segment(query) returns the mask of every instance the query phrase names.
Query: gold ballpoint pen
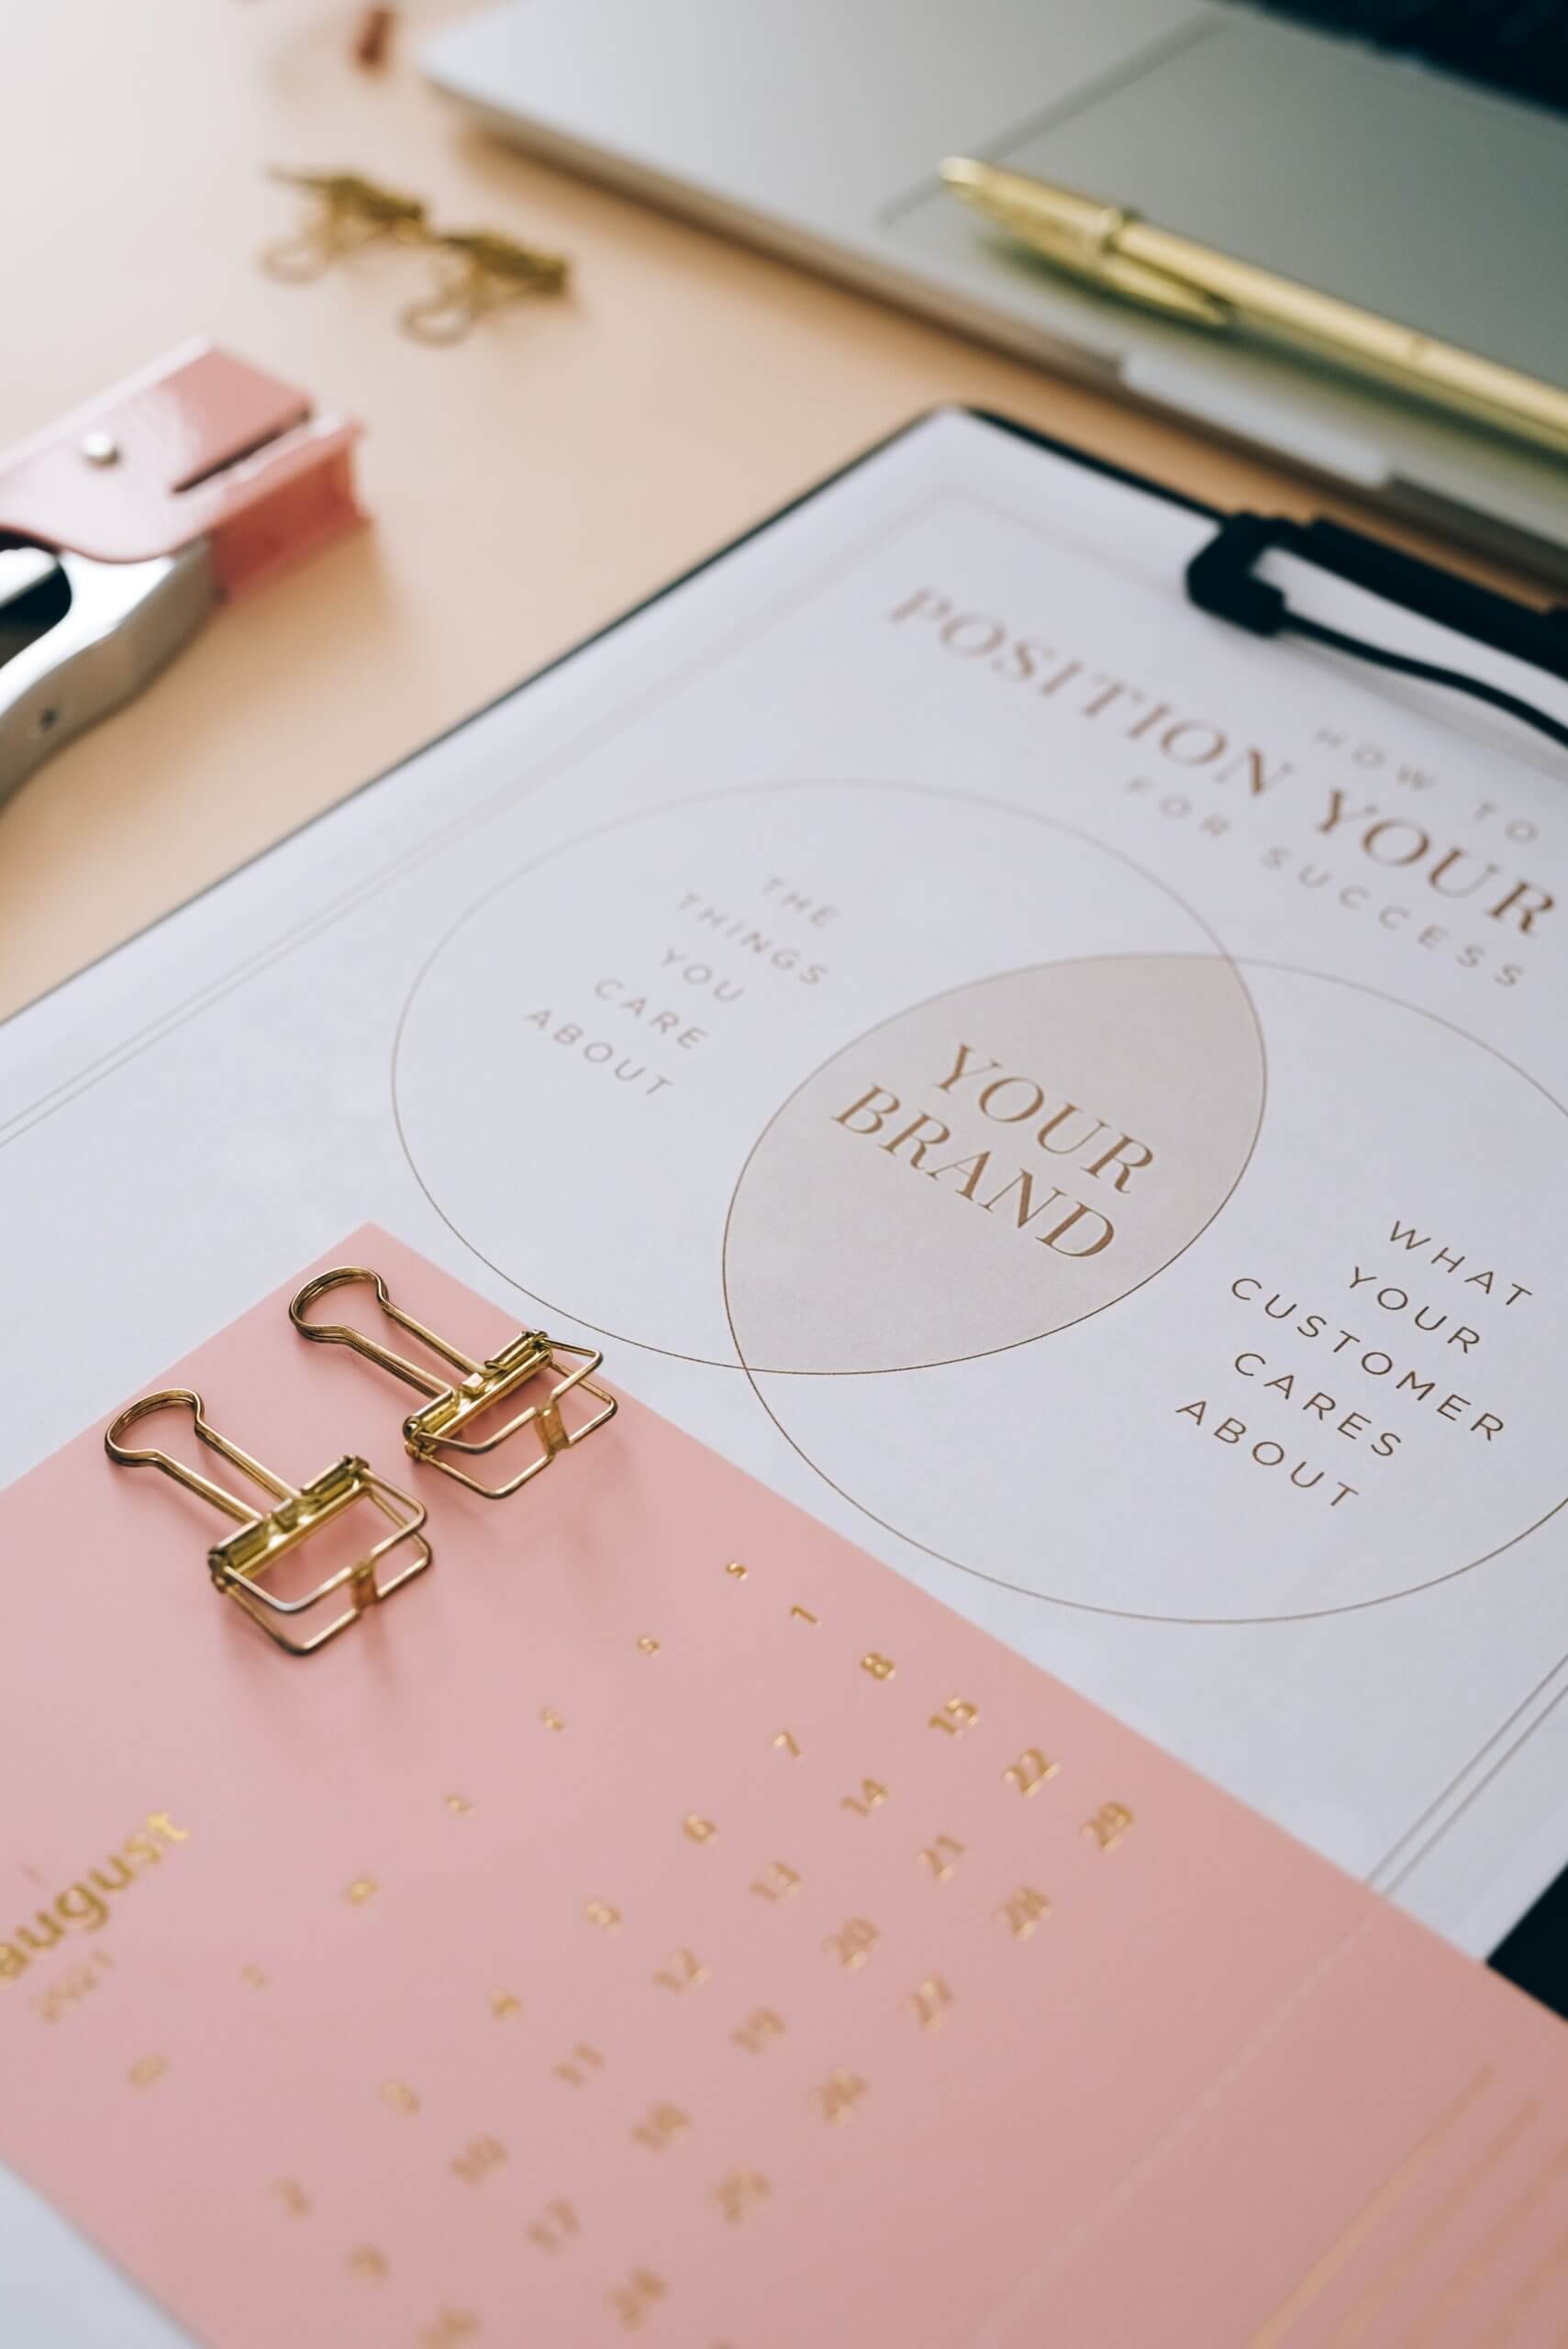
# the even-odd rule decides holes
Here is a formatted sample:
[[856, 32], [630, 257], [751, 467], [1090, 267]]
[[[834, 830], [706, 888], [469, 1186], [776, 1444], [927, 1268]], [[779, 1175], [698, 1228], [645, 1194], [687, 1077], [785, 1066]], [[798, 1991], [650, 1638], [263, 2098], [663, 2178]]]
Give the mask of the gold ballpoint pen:
[[949, 158], [940, 169], [945, 189], [1006, 228], [1030, 250], [1066, 273], [1145, 307], [1215, 330], [1248, 330], [1285, 342], [1315, 358], [1518, 439], [1568, 456], [1568, 391], [1239, 260], [1144, 219], [1137, 212], [970, 158]]

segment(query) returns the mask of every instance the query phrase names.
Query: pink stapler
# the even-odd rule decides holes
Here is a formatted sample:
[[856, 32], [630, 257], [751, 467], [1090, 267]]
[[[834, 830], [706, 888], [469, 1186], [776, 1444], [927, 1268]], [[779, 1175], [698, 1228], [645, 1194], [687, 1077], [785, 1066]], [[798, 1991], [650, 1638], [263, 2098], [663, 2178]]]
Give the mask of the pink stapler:
[[133, 696], [191, 636], [217, 601], [246, 592], [281, 565], [361, 519], [351, 481], [351, 451], [361, 428], [342, 417], [315, 415], [308, 395], [206, 342], [177, 351], [0, 457], [0, 803], [53, 751]]

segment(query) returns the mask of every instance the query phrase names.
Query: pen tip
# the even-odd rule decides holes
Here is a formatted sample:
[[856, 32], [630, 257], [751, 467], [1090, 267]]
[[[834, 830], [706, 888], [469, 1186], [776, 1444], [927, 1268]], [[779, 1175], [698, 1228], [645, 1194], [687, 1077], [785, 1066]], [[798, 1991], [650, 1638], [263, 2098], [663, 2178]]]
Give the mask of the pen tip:
[[972, 159], [959, 156], [949, 156], [942, 161], [939, 168], [939, 175], [946, 186], [962, 190], [974, 186], [983, 175], [984, 167]]

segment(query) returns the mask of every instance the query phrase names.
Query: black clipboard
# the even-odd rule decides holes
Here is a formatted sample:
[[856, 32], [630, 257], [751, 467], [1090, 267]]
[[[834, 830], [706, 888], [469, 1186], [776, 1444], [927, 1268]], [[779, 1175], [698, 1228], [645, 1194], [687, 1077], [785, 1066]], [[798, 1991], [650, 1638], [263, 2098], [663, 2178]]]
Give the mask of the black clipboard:
[[[964, 406], [956, 411], [1093, 473], [1213, 522], [1216, 534], [1185, 568], [1184, 584], [1191, 600], [1213, 616], [1263, 636], [1296, 631], [1343, 653], [1482, 700], [1564, 746], [1563, 780], [1568, 785], [1568, 729], [1548, 714], [1459, 671], [1420, 662], [1370, 640], [1340, 635], [1290, 611], [1280, 590], [1254, 576], [1254, 562], [1270, 548], [1281, 549], [1407, 611], [1568, 683], [1568, 607], [1539, 608], [1497, 594], [1342, 525], [1226, 511], [992, 410]], [[306, 835], [348, 800], [373, 790], [411, 759], [456, 735], [674, 593], [945, 410], [927, 410], [872, 445], [540, 667], [233, 869], [243, 871]], [[1490, 1954], [1487, 1964], [1514, 1984], [1568, 2020], [1568, 1864]], [[179, 916], [179, 906], [123, 944]], [[229, 874], [207, 885], [185, 905], [223, 886]], [[84, 967], [91, 969], [121, 951], [117, 945]], [[66, 978], [38, 1001], [73, 984]]]

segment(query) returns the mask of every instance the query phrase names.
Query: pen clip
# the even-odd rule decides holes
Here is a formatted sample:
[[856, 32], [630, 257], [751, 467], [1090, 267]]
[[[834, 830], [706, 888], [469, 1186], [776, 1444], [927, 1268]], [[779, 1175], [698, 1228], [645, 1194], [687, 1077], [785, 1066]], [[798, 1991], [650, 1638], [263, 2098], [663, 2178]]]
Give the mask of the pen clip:
[[1230, 305], [1166, 269], [1135, 258], [1121, 250], [1118, 239], [1140, 217], [1125, 206], [1106, 204], [1080, 222], [1045, 221], [1032, 212], [1015, 222], [999, 206], [994, 217], [1021, 238], [1043, 259], [1096, 287], [1188, 323], [1218, 330], [1229, 328], [1234, 319]]
[[[1234, 322], [1231, 306], [1166, 270], [1135, 260], [1107, 245], [1083, 272], [1095, 283], [1141, 306], [1214, 330], [1225, 329]], [[1123, 215], [1124, 221], [1137, 216]]]
[[1095, 286], [1190, 324], [1223, 330], [1234, 322], [1229, 304], [1170, 270], [1126, 253], [1120, 242], [1140, 216], [1125, 206], [1042, 184], [1026, 174], [963, 157], [948, 157], [940, 167], [945, 190], [981, 212], [1043, 261]]

